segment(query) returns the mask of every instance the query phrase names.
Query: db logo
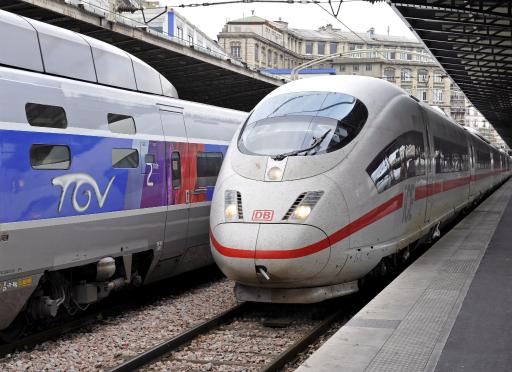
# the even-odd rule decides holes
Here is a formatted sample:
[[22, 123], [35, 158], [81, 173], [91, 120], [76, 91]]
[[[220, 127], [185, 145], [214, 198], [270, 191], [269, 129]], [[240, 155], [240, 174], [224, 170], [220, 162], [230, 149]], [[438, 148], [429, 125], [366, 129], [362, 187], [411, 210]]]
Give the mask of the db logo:
[[270, 221], [272, 220], [274, 215], [274, 211], [272, 210], [254, 210], [252, 217], [252, 220], [255, 221]]

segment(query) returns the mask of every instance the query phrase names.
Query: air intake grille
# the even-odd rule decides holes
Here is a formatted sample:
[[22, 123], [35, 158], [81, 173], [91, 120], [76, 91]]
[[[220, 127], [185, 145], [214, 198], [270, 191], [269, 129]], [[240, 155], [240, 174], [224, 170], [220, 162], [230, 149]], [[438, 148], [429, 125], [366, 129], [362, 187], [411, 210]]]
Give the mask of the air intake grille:
[[305, 198], [306, 194], [307, 193], [304, 193], [300, 194], [292, 205], [289, 209], [284, 216], [282, 220], [288, 220], [294, 211], [304, 198]]
[[242, 203], [241, 193], [239, 192], [237, 192], [237, 202], [238, 212], [238, 216], [240, 220], [243, 220], [243, 216]]
[[319, 200], [322, 196], [324, 192], [322, 191], [310, 191], [312, 192], [307, 192], [301, 204], [306, 205], [312, 206], [316, 205]]

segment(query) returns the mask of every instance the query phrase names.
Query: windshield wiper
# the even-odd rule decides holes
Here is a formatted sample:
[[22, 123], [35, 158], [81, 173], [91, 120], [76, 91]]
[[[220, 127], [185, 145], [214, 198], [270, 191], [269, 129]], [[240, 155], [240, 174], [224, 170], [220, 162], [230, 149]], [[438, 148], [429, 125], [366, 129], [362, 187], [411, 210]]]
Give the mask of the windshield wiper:
[[314, 137], [313, 136], [314, 140], [310, 147], [303, 149], [297, 150], [290, 152], [272, 156], [272, 159], [275, 160], [280, 161], [287, 157], [291, 156], [295, 156], [301, 153], [310, 151], [318, 147], [324, 140], [327, 136], [331, 130], [332, 129], [328, 129], [323, 135], [317, 138]]

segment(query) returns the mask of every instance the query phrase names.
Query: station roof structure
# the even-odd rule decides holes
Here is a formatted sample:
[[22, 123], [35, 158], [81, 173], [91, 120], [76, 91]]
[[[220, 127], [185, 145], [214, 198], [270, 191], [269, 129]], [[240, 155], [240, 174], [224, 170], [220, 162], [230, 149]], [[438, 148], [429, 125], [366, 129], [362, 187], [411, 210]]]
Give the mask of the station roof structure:
[[512, 147], [512, 0], [391, 0], [392, 5], [437, 59], [451, 78], [455, 81], [475, 107], [479, 110], [494, 127], [508, 145]]
[[190, 46], [167, 39], [153, 32], [110, 20], [100, 13], [89, 12], [60, 0], [0, 0], [0, 9], [77, 32], [100, 40], [120, 48], [144, 61], [159, 72], [174, 85], [180, 98], [245, 111], [249, 111], [267, 94], [283, 83], [283, 81], [247, 68], [240, 64], [199, 51]]

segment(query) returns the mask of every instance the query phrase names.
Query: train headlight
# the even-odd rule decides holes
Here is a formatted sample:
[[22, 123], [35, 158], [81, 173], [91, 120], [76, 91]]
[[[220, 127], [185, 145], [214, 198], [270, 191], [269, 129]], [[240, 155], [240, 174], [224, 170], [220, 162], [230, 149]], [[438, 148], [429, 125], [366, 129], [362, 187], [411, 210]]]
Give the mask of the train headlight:
[[300, 220], [304, 220], [308, 217], [312, 210], [310, 206], [304, 205], [299, 205], [295, 210], [292, 215], [294, 219]]
[[241, 203], [241, 197], [240, 193], [234, 190], [225, 190], [225, 205], [224, 214], [226, 221], [236, 221], [243, 218], [241, 214], [242, 214]]
[[288, 211], [282, 220], [288, 220], [294, 222], [303, 222], [308, 218], [312, 211], [315, 206], [322, 196], [324, 192], [322, 191], [311, 191], [300, 194]]
[[275, 166], [271, 168], [270, 168], [267, 174], [268, 179], [274, 181], [279, 181], [281, 180], [283, 176], [283, 172], [281, 168]]

